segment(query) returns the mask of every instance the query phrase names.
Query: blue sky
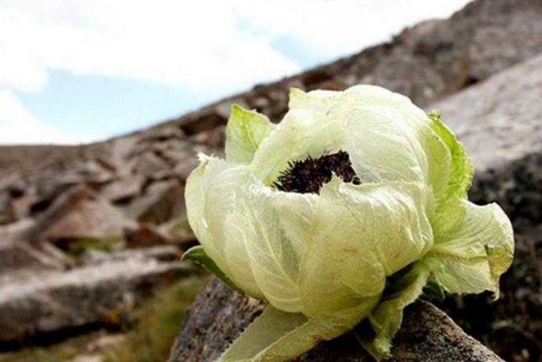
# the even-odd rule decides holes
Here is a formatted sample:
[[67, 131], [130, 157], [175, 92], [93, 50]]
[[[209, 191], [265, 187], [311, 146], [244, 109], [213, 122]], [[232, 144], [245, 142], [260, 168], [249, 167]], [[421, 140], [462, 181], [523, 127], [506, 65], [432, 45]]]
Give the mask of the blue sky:
[[67, 144], [95, 141], [137, 130], [197, 108], [225, 96], [248, 89], [257, 83], [268, 82], [358, 51], [365, 47], [388, 39], [406, 26], [429, 18], [446, 17], [465, 5], [469, 0], [216, 0], [181, 1], [169, 0], [138, 1], [126, 0], [0, 0], [0, 144], [62, 143]]

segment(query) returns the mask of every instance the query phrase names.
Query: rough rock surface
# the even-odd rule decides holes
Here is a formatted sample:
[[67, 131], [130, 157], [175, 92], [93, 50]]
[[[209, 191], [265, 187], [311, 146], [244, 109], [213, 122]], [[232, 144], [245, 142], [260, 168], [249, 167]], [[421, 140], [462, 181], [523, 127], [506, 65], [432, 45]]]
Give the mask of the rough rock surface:
[[162, 253], [125, 258], [120, 257], [104, 262], [64, 272], [53, 271], [49, 272], [8, 274], [0, 277], [0, 348], [12, 345], [14, 341], [23, 341], [44, 333], [61, 333], [65, 329], [72, 329], [95, 324], [114, 325], [122, 324], [124, 315], [138, 305], [142, 299], [152, 293], [155, 288], [189, 273], [193, 268], [176, 261], [159, 261], [156, 257], [164, 254]]
[[61, 260], [34, 247], [25, 242], [12, 242], [0, 242], [0, 277], [9, 273], [21, 270], [29, 269], [35, 272], [38, 272], [42, 270], [63, 270], [66, 266]]
[[539, 103], [542, 98], [542, 53], [533, 59], [504, 71], [481, 83], [431, 106], [442, 111], [443, 119], [461, 140], [473, 158], [479, 172], [483, 172], [488, 168], [496, 168], [522, 158], [535, 151], [542, 150], [542, 107]]
[[[261, 302], [245, 297], [230, 289], [216, 279], [198, 297], [192, 309], [191, 314], [180, 336], [173, 347], [169, 362], [213, 362], [251, 321], [260, 314], [264, 306]], [[408, 308], [405, 318], [404, 326], [395, 339], [395, 345], [392, 358], [386, 361], [464, 362], [502, 362], [502, 360], [478, 342], [466, 335], [449, 317], [428, 302], [419, 302]], [[361, 347], [350, 333], [335, 340], [323, 343], [295, 360], [309, 362], [353, 362], [374, 361]]]

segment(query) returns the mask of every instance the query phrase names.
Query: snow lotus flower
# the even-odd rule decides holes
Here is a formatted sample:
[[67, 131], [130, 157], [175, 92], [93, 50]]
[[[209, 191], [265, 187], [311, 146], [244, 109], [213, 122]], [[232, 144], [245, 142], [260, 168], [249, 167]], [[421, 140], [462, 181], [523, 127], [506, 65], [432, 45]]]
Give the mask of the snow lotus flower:
[[374, 332], [371, 338], [358, 337], [362, 345], [378, 359], [389, 354], [393, 337], [400, 327], [404, 308], [418, 298], [427, 286], [451, 293], [478, 293], [488, 290], [497, 294], [499, 277], [511, 264], [514, 248], [511, 222], [497, 204], [478, 206], [468, 201], [467, 194], [473, 175], [473, 168], [466, 151], [436, 113], [427, 114], [405, 97], [379, 87], [362, 85], [340, 92], [291, 90], [289, 111], [278, 125], [271, 123], [266, 116], [234, 105], [227, 127], [225, 160], [200, 154], [200, 163], [187, 180], [186, 197], [189, 222], [202, 246], [186, 252], [186, 258], [200, 262], [233, 287], [251, 296], [268, 302], [267, 308], [218, 359], [222, 362], [251, 361], [284, 361], [300, 355], [320, 341], [334, 338], [350, 330], [366, 317]]

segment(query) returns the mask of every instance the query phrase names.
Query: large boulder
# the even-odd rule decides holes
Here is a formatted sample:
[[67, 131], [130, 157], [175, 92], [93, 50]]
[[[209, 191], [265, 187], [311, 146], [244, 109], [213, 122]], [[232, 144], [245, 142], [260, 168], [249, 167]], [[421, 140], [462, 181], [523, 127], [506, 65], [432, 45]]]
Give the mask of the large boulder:
[[54, 243], [64, 244], [70, 241], [78, 239], [119, 239], [123, 237], [125, 228], [135, 227], [135, 222], [127, 218], [121, 210], [115, 207], [105, 199], [94, 192], [90, 189], [83, 186], [79, 186], [71, 189], [58, 198], [55, 202], [46, 212], [36, 219], [35, 225], [19, 237], [37, 244], [40, 240], [48, 240]]
[[23, 241], [11, 241], [5, 242], [0, 239], [0, 279], [9, 273], [23, 270], [38, 273], [44, 270], [63, 270], [66, 266], [62, 258], [57, 258], [50, 254], [38, 249]]
[[506, 360], [515, 361], [539, 361], [542, 357], [542, 276], [541, 271], [542, 253], [542, 129], [540, 121], [542, 117], [542, 54], [500, 73], [483, 82], [432, 106], [442, 110], [444, 120], [458, 135], [473, 158], [477, 171], [471, 194], [472, 201], [483, 203], [498, 202], [510, 217], [513, 223], [516, 236], [516, 255], [511, 269], [504, 275], [501, 285], [501, 298], [495, 302], [488, 295], [449, 298], [443, 307], [466, 331], [489, 346]]
[[[215, 279], [199, 296], [192, 307], [190, 315], [182, 331], [173, 348], [169, 362], [213, 362], [239, 334], [260, 314], [264, 307], [263, 303], [246, 297], [230, 289]], [[500, 358], [476, 341], [468, 336], [441, 311], [429, 303], [419, 302], [407, 309], [403, 328], [396, 337], [392, 357], [386, 361], [401, 362], [503, 362]], [[295, 360], [299, 362], [366, 362], [374, 361], [361, 347], [352, 334], [349, 333], [333, 341], [324, 343]]]

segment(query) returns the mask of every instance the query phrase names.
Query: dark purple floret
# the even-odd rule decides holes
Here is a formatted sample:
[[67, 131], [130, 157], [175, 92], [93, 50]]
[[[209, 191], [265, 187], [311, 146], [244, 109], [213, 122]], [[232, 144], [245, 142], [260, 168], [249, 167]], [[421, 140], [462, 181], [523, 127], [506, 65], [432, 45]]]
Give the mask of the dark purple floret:
[[339, 177], [345, 182], [357, 185], [361, 184], [361, 181], [355, 172], [350, 161], [348, 153], [342, 151], [332, 154], [327, 154], [315, 159], [309, 156], [306, 160], [291, 161], [287, 170], [282, 173], [274, 183], [274, 186], [279, 190], [288, 192], [303, 193], [312, 193], [319, 194], [320, 188], [331, 180], [333, 173]]

